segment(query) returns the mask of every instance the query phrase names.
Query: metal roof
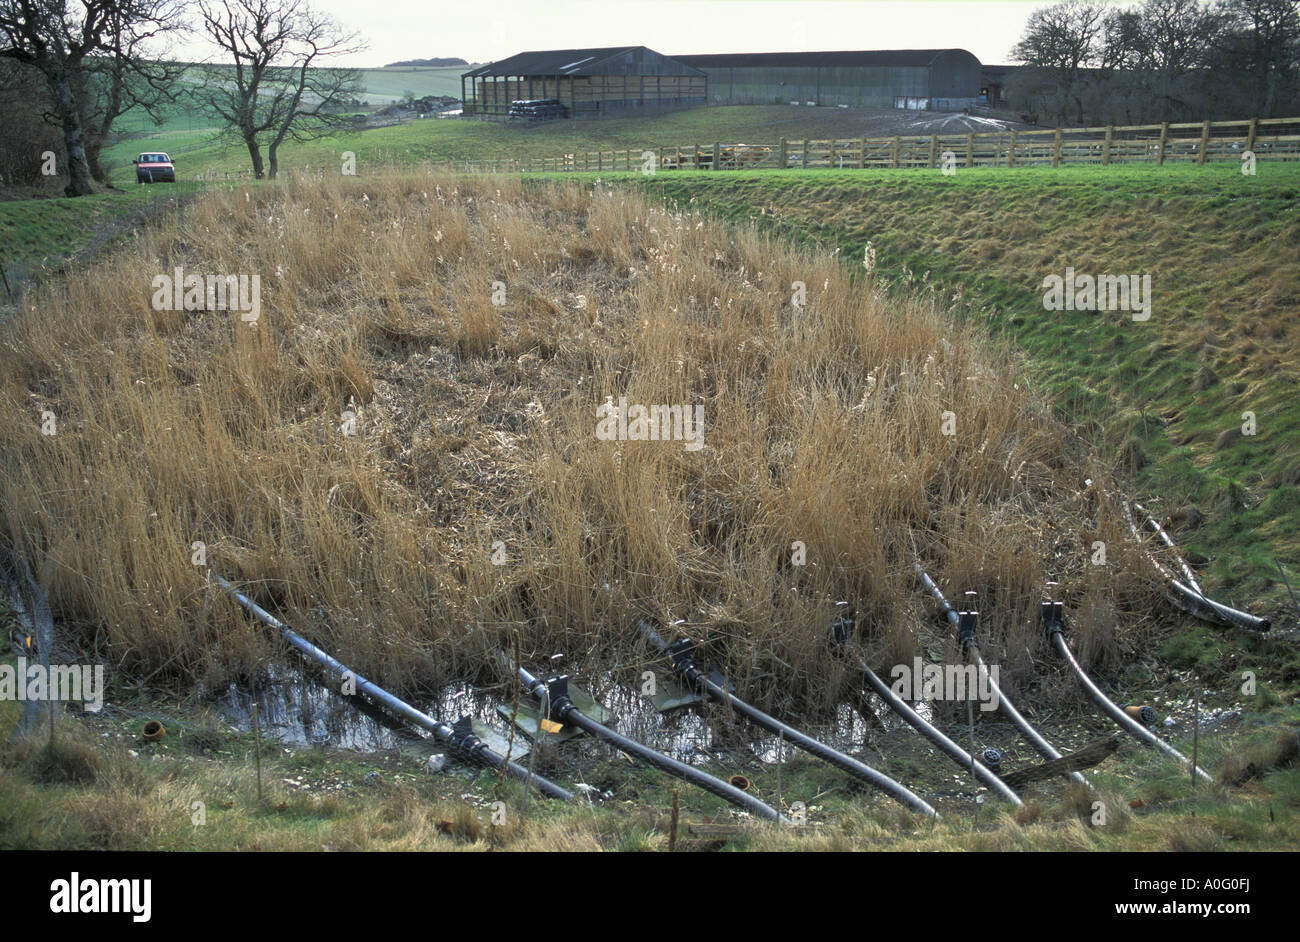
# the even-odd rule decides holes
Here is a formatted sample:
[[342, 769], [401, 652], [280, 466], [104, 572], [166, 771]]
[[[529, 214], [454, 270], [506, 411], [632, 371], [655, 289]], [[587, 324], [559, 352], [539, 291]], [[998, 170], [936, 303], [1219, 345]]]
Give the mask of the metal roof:
[[713, 54], [673, 56], [678, 61], [701, 69], [738, 68], [827, 67], [927, 67], [944, 54], [957, 53], [977, 60], [973, 54], [963, 49], [923, 49], [919, 50], [887, 50]]
[[605, 74], [602, 67], [611, 60], [632, 55], [647, 59], [672, 63], [676, 70], [693, 74], [701, 74], [697, 68], [684, 66], [679, 60], [675, 61], [643, 46], [612, 47], [523, 52], [464, 73], [465, 78], [515, 76], [580, 76]]

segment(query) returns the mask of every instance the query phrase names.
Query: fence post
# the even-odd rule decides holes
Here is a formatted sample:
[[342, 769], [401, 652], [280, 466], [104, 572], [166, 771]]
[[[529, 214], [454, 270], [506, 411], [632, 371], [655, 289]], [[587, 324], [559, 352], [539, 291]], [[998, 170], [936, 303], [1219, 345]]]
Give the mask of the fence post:
[[802, 142], [802, 146], [801, 169], [807, 169], [808, 163], [808, 139], [805, 138]]
[[898, 136], [895, 136], [892, 140], [892, 168], [897, 169], [899, 166], [899, 158], [900, 140]]
[[967, 148], [966, 167], [970, 168], [974, 166], [974, 133], [968, 133], [967, 140]]
[[1010, 135], [1010, 144], [1008, 154], [1008, 158], [1007, 167], [1014, 167], [1017, 134], [1016, 130], [1012, 128]]
[[779, 169], [786, 169], [788, 161], [788, 142], [786, 138], [782, 137], [779, 144]]
[[1254, 150], [1258, 119], [1253, 117], [1249, 122], [1248, 129], [1248, 134], [1246, 144], [1246, 150], [1252, 151]]
[[1198, 160], [1198, 165], [1203, 165], [1206, 161], [1206, 153], [1208, 146], [1210, 130], [1210, 122], [1207, 120], [1202, 123], [1202, 130]]
[[829, 140], [828, 159], [828, 169], [835, 169], [835, 156], [836, 148], [835, 146], [836, 142], [834, 138]]
[[928, 162], [930, 169], [934, 169], [936, 165], [937, 135], [932, 133], [930, 137], [929, 155]]
[[720, 143], [715, 141], [713, 145], [711, 164], [711, 169], [715, 171], [720, 169]]
[[1061, 129], [1058, 127], [1055, 132], [1054, 136], [1053, 153], [1053, 168], [1059, 168], [1061, 164], [1062, 136]]
[[1158, 157], [1158, 165], [1163, 165], [1165, 161], [1169, 126], [1169, 122], [1162, 122], [1159, 142]]
[[698, 143], [694, 145], [693, 170], [699, 170], [699, 156], [700, 156]]
[[867, 140], [864, 136], [859, 142], [860, 146], [859, 151], [858, 169], [865, 169], [866, 165], [866, 154]]
[[1103, 154], [1102, 161], [1103, 165], [1109, 165], [1112, 145], [1113, 125], [1108, 125], [1106, 129], [1103, 147]]

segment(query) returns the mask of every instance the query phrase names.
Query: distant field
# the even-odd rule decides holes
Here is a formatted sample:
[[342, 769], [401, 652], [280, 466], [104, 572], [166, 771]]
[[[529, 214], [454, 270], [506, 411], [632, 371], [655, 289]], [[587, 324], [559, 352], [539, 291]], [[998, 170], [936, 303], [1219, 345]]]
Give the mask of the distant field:
[[405, 67], [368, 69], [362, 70], [366, 98], [373, 104], [389, 104], [400, 99], [408, 89], [414, 92], [417, 98], [430, 95], [453, 96], [459, 98], [461, 93], [460, 76], [473, 66], [454, 66], [450, 67]]
[[[360, 173], [368, 166], [399, 165], [515, 156], [552, 157], [566, 153], [602, 149], [639, 149], [714, 141], [775, 142], [783, 137], [794, 139], [920, 133], [917, 114], [878, 109], [811, 108], [782, 105], [701, 107], [653, 115], [603, 120], [562, 121], [532, 126], [464, 119], [426, 119], [305, 144], [287, 144], [281, 151], [282, 167], [338, 166], [342, 150], [355, 151]], [[181, 174], [248, 170], [247, 155], [236, 141], [217, 146], [188, 136], [172, 137], [185, 128], [164, 129], [150, 137], [150, 146], [170, 151], [173, 141], [188, 158]], [[135, 143], [126, 142], [111, 150], [117, 159], [128, 161], [136, 149]], [[938, 116], [930, 120], [947, 121], [952, 116]]]
[[[460, 96], [460, 76], [469, 66], [429, 68], [383, 68], [362, 70], [364, 89], [361, 97], [373, 106], [383, 107], [400, 100], [407, 91], [413, 91], [417, 98], [428, 96]], [[159, 126], [143, 111], [132, 112], [119, 118], [114, 127], [116, 134], [163, 133], [198, 130], [217, 127], [219, 120], [188, 94], [195, 86], [190, 81], [192, 73], [180, 81], [182, 93], [176, 102], [166, 105], [162, 110], [163, 123]]]

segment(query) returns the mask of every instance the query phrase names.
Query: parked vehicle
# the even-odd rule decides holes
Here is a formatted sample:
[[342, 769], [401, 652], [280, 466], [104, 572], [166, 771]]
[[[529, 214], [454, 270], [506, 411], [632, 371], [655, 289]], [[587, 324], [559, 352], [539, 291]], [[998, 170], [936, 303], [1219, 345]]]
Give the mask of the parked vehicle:
[[170, 157], [165, 153], [140, 153], [133, 161], [136, 167], [138, 183], [171, 182], [176, 182], [174, 165]]
[[569, 109], [557, 99], [537, 99], [535, 100], [518, 100], [511, 103], [508, 116], [510, 120], [542, 121], [569, 117]]

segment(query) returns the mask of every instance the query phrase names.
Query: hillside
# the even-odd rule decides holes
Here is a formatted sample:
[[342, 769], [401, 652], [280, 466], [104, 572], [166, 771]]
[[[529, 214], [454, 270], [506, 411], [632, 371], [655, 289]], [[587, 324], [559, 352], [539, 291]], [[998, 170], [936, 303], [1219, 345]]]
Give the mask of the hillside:
[[[656, 194], [731, 220], [754, 221], [859, 259], [870, 242], [879, 272], [897, 286], [932, 287], [938, 304], [980, 322], [1024, 352], [1024, 374], [1054, 402], [1058, 412], [1085, 441], [1105, 451], [1174, 524], [1177, 537], [1209, 574], [1211, 587], [1243, 603], [1263, 597], [1293, 621], [1294, 611], [1274, 560], [1280, 560], [1294, 586], [1300, 573], [1300, 402], [1293, 396], [1300, 373], [1300, 214], [1300, 165], [1275, 163], [1246, 178], [1233, 167], [1133, 167], [959, 171], [955, 177], [919, 172], [660, 174], [643, 186]], [[1070, 266], [1080, 273], [1148, 273], [1153, 280], [1151, 320], [1138, 324], [1129, 315], [1044, 310], [1042, 281]], [[1256, 436], [1240, 434], [1245, 412], [1255, 414]]]
[[[48, 562], [52, 603], [68, 638], [94, 647], [116, 675], [110, 714], [66, 721], [57, 751], [6, 754], [1, 781], [0, 846], [230, 848], [664, 847], [672, 780], [597, 752], [548, 752], [544, 770], [598, 783], [615, 801], [582, 809], [530, 805], [529, 829], [490, 830], [478, 812], [495, 798], [521, 808], [519, 792], [471, 769], [431, 778], [408, 749], [373, 758], [285, 748], [266, 759], [275, 781], [263, 801], [248, 738], [188, 698], [166, 716], [172, 739], [140, 746], [140, 675], [181, 696], [237, 685], [280, 659], [274, 638], [210, 588], [207, 567], [229, 576], [348, 662], [401, 692], [460, 691], [469, 679], [494, 700], [508, 699], [492, 651], [515, 645], [534, 664], [557, 651], [608, 700], [647, 722], [627, 695], [652, 662], [627, 627], [638, 617], [689, 619], [690, 630], [749, 698], [843, 737], [835, 711], [854, 683], [824, 643], [835, 599], [858, 602], [863, 655], [880, 665], [956, 655], [954, 640], [907, 573], [916, 552], [945, 584], [979, 590], [982, 645], [1054, 740], [1072, 749], [1108, 731], [1050, 655], [1031, 617], [1046, 574], [1060, 579], [1078, 650], [1133, 702], [1159, 703], [1184, 750], [1191, 699], [1207, 720], [1197, 748], [1220, 782], [1194, 790], [1179, 768], [1127, 742], [1084, 792], [1046, 782], [1022, 808], [972, 806], [961, 776], [900, 727], [865, 732], [874, 761], [931, 797], [947, 817], [926, 825], [807, 758], [774, 764], [713, 714], [706, 766], [726, 776], [741, 768], [765, 799], [805, 805], [812, 827], [779, 831], [732, 817], [716, 798], [692, 789], [680, 795], [683, 815], [731, 828], [693, 848], [842, 849], [864, 843], [911, 849], [1278, 849], [1295, 846], [1294, 719], [1300, 655], [1280, 642], [1193, 629], [1168, 611], [1124, 537], [1116, 496], [1124, 481], [1103, 447], [1051, 415], [1044, 388], [1015, 382], [1016, 365], [978, 323], [954, 323], [921, 285], [892, 293], [838, 257], [771, 239], [769, 224], [712, 224], [691, 205], [679, 211], [605, 183], [417, 175], [211, 190], [95, 263], [47, 283], [4, 326], [0, 398], [16, 414], [55, 415], [55, 435], [28, 421], [1, 428], [0, 526], [21, 555]], [[233, 309], [183, 310], [149, 301], [157, 271], [262, 272], [266, 301], [252, 327]], [[704, 409], [707, 447], [676, 439], [605, 441], [596, 422], [604, 397]], [[1021, 769], [1035, 762], [1032, 750], [996, 721], [977, 731]], [[211, 830], [196, 831], [175, 809], [195, 794], [214, 795]], [[1224, 654], [1259, 671], [1259, 693], [1240, 694]], [[1087, 545], [1097, 536], [1113, 545], [1110, 565], [1089, 566]], [[956, 705], [931, 701], [936, 719], [957, 728]], [[1112, 811], [1111, 826], [1088, 826], [1097, 799]], [[373, 799], [352, 791], [383, 768]], [[938, 421], [948, 408], [962, 430], [950, 438]], [[795, 540], [808, 551], [806, 565], [788, 557]], [[669, 720], [654, 735], [677, 739]]]

